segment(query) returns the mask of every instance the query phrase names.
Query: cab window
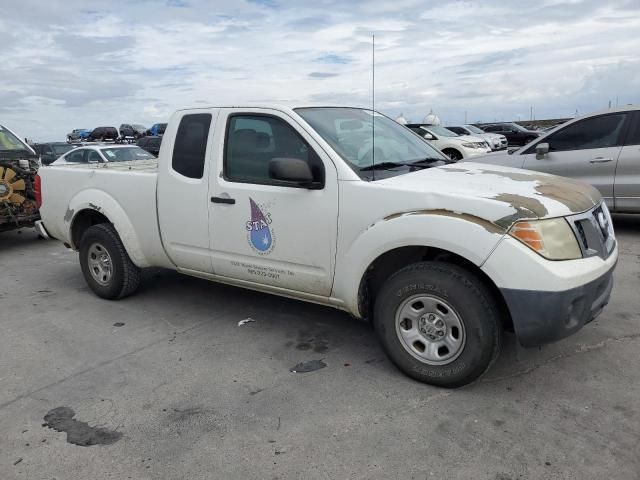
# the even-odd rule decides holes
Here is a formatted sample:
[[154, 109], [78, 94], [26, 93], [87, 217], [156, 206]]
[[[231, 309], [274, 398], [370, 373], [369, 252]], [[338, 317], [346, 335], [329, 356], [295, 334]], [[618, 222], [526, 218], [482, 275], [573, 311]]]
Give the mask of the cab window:
[[201, 114], [187, 114], [181, 119], [176, 136], [172, 160], [172, 166], [173, 170], [186, 177], [197, 179], [201, 179], [204, 171], [205, 157], [208, 137], [212, 116], [206, 112]]
[[322, 162], [315, 152], [297, 132], [288, 124], [279, 118], [266, 115], [242, 115], [233, 115], [229, 118], [225, 145], [224, 172], [225, 179], [236, 182], [279, 185], [278, 181], [271, 178], [269, 174], [269, 162], [275, 158], [293, 158], [305, 161], [309, 164], [314, 178], [324, 181], [324, 168]]

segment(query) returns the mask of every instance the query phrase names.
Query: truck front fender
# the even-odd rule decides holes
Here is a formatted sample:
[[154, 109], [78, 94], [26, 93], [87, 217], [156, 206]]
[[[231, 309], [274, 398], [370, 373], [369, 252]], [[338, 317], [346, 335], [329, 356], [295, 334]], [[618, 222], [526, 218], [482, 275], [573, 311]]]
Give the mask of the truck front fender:
[[87, 189], [81, 191], [71, 199], [66, 213], [64, 219], [68, 226], [68, 232], [67, 237], [72, 248], [78, 249], [78, 245], [74, 244], [73, 240], [72, 231], [74, 223], [78, 218], [80, 213], [87, 210], [93, 210], [105, 216], [114, 226], [123, 243], [124, 247], [134, 264], [141, 268], [150, 266], [150, 263], [143, 253], [139, 238], [131, 221], [122, 206], [111, 196], [102, 190], [94, 189]]
[[[397, 248], [418, 246], [435, 248], [456, 254], [479, 267], [484, 263], [505, 233], [502, 228], [482, 218], [446, 210], [423, 210], [404, 212], [390, 215], [376, 222], [356, 236], [349, 245], [339, 245], [343, 253], [337, 257], [343, 259], [337, 263], [334, 286], [333, 297], [342, 299], [347, 310], [356, 316], [360, 316], [358, 297], [361, 280], [371, 265], [382, 255]], [[398, 270], [405, 266], [398, 264]]]

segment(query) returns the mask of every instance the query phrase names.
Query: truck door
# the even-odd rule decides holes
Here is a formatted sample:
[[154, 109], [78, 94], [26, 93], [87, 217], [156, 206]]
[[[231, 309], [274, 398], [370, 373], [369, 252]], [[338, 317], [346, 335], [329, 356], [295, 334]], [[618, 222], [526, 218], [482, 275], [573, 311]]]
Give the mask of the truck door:
[[212, 273], [211, 256], [209, 250], [209, 208], [208, 183], [210, 166], [211, 142], [219, 109], [207, 109], [200, 111], [177, 112], [170, 123], [170, 127], [162, 142], [159, 160], [159, 169], [157, 199], [159, 224], [164, 247], [169, 257], [177, 267], [205, 273]]
[[[220, 112], [219, 124], [227, 127], [217, 129], [214, 143], [219, 150], [216, 154], [216, 169], [211, 171], [210, 233], [214, 273], [221, 276], [271, 287], [288, 289], [329, 297], [332, 285], [336, 245], [338, 204], [337, 173], [333, 162], [314, 140], [293, 118], [279, 111], [262, 109], [227, 109]], [[315, 189], [288, 185], [271, 178], [269, 164], [273, 158], [296, 158], [308, 163], [316, 178], [322, 181]]]

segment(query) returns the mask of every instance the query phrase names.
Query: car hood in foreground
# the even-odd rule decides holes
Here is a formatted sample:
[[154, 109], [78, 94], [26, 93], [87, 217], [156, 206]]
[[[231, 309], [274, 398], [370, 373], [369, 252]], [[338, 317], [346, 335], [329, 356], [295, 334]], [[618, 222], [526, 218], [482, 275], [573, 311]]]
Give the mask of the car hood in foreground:
[[[598, 191], [591, 186], [571, 179], [532, 171], [467, 162], [465, 163], [427, 169], [382, 180], [376, 183], [398, 192], [402, 191], [419, 195], [422, 207], [418, 210], [408, 210], [396, 212], [393, 216], [446, 210], [455, 214], [470, 215], [491, 223], [499, 230], [506, 231], [518, 220], [548, 218], [570, 215], [587, 211], [600, 203], [602, 199]], [[408, 204], [415, 204], [413, 198]]]

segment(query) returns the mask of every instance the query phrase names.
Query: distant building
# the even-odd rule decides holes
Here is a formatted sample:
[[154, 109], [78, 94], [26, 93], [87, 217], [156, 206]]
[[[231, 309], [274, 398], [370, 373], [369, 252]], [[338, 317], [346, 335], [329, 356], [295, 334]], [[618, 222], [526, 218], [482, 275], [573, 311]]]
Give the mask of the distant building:
[[432, 109], [431, 109], [428, 115], [424, 118], [423, 123], [429, 125], [441, 125], [441, 121], [439, 117], [434, 113]]
[[409, 123], [407, 119], [404, 117], [402, 113], [394, 120], [398, 123], [402, 125], [406, 125]]

